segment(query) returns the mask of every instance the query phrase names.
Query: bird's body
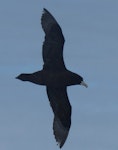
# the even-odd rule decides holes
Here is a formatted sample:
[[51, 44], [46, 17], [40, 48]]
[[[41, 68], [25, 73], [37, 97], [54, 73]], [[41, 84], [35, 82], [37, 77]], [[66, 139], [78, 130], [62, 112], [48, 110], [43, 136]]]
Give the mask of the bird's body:
[[81, 76], [66, 69], [63, 58], [63, 48], [65, 40], [61, 29], [59, 25], [53, 16], [45, 9], [44, 8], [44, 12], [42, 16], [41, 21], [42, 27], [45, 33], [45, 39], [43, 45], [43, 49], [42, 54], [44, 63], [42, 71], [38, 71], [30, 74], [22, 74], [17, 77], [17, 79], [19, 79], [23, 81], [29, 81], [36, 84], [41, 85], [45, 85], [46, 87], [48, 97], [54, 114], [53, 131], [56, 140], [61, 148], [64, 144], [67, 138], [71, 124], [71, 106], [68, 98], [67, 91], [67, 86], [76, 85], [80, 84], [81, 85], [87, 86], [84, 82], [82, 77]]
[[80, 83], [80, 79], [81, 77], [76, 74], [72, 72], [67, 70], [60, 72], [57, 71], [57, 72], [42, 70], [40, 71], [38, 71], [31, 74], [22, 74], [22, 80], [25, 81], [29, 81], [36, 84], [41, 85], [49, 86], [54, 87], [60, 87], [67, 86], [76, 85]]

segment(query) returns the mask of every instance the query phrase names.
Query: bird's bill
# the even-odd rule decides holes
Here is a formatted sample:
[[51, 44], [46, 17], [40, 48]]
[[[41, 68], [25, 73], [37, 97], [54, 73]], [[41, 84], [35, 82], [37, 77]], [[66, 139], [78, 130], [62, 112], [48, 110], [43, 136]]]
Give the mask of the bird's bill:
[[87, 89], [88, 85], [83, 81], [81, 81], [80, 85], [82, 85], [86, 87]]

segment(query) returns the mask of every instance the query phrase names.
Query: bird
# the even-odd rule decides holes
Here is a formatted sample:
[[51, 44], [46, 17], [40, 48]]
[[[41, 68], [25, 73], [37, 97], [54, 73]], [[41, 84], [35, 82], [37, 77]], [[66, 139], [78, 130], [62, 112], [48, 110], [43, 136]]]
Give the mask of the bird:
[[42, 28], [45, 34], [45, 36], [42, 48], [42, 55], [44, 64], [43, 65], [42, 70], [34, 72], [35, 73], [22, 73], [15, 78], [23, 81], [27, 81], [31, 82], [35, 84], [42, 85], [46, 86], [47, 95], [49, 100], [50, 105], [51, 105], [54, 116], [53, 125], [53, 133], [55, 137], [57, 143], [60, 148], [62, 148], [68, 136], [71, 125], [71, 120], [72, 108], [68, 98], [67, 89], [68, 86], [75, 85], [82, 85], [86, 87], [88, 87], [88, 85], [86, 84], [81, 76], [68, 70], [65, 65], [63, 55], [63, 49], [65, 41], [62, 31], [61, 27], [51, 13], [45, 8], [43, 8], [43, 12], [41, 18], [41, 22]]

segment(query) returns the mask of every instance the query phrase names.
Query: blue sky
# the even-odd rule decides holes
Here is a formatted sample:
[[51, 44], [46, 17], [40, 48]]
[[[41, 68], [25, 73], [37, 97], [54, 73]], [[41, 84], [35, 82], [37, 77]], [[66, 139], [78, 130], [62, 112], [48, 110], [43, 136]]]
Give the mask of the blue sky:
[[114, 0], [75, 0], [71, 1], [53, 0], [19, 0], [21, 1], [13, 0], [1, 0], [0, 5], [0, 91], [0, 150], [33, 150], [46, 149], [50, 150], [55, 149], [55, 150], [59, 149], [56, 145], [52, 130], [53, 114], [49, 104], [45, 89], [45, 87], [36, 85], [26, 82], [26, 83], [16, 80], [15, 77], [19, 74], [25, 72], [30, 73], [41, 69], [43, 64], [42, 59], [42, 45], [44, 38], [44, 33], [41, 27], [40, 20], [43, 8], [47, 8], [55, 17], [62, 29], [66, 40], [64, 48], [64, 55], [65, 63], [68, 69], [81, 75], [82, 75], [89, 86], [87, 89], [80, 86], [73, 86], [68, 88], [68, 95], [73, 109], [72, 118], [72, 124], [68, 138], [63, 148], [65, 150], [77, 149], [86, 150], [105, 150], [118, 149], [118, 98], [117, 100], [118, 94], [118, 68], [117, 70], [118, 61], [118, 1]]

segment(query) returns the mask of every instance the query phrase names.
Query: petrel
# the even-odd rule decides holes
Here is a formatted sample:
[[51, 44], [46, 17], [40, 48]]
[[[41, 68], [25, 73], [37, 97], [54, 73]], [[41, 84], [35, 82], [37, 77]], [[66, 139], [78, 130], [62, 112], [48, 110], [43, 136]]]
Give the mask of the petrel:
[[67, 91], [67, 87], [73, 85], [83, 85], [87, 88], [87, 84], [83, 81], [83, 78], [79, 75], [68, 70], [65, 65], [64, 63], [63, 54], [63, 49], [65, 40], [60, 26], [50, 12], [44, 8], [43, 13], [41, 19], [41, 24], [43, 29], [45, 33], [45, 37], [42, 48], [42, 55], [44, 64], [43, 65], [42, 70], [29, 74], [23, 73], [25, 74], [21, 74], [15, 78], [22, 80], [23, 81], [29, 81], [36, 84], [46, 86], [47, 95], [54, 114], [53, 128], [53, 132], [56, 140], [60, 148], [63, 146], [67, 138], [71, 124], [71, 112], [72, 112], [70, 103], [68, 98]]

